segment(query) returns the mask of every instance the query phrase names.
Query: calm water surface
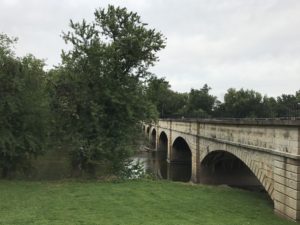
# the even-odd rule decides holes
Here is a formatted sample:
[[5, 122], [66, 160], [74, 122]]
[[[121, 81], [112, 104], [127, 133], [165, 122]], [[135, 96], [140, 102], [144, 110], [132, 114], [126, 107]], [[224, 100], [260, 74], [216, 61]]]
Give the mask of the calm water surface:
[[144, 166], [145, 171], [148, 172], [155, 174], [158, 178], [162, 179], [166, 179], [174, 181], [178, 181], [187, 182], [190, 180], [191, 176], [191, 166], [192, 165], [188, 164], [168, 163], [164, 152], [155, 151], [151, 152], [147, 152], [143, 151], [138, 153], [133, 157], [132, 158], [134, 162], [140, 161]]

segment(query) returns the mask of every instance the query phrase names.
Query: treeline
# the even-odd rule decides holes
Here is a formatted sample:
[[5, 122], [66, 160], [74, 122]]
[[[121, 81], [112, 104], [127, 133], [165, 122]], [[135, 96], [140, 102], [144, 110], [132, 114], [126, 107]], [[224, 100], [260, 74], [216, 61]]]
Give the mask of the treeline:
[[277, 98], [264, 96], [260, 93], [253, 90], [247, 90], [243, 89], [237, 90], [233, 88], [228, 89], [224, 96], [224, 100], [222, 103], [215, 95], [210, 94], [211, 89], [206, 83], [201, 89], [192, 89], [187, 93], [179, 93], [171, 90], [168, 82], [163, 78], [159, 78], [153, 77], [148, 84], [147, 96], [153, 103], [156, 107], [159, 113], [161, 118], [182, 118], [180, 117], [189, 118], [263, 118], [286, 117], [300, 117], [300, 90], [293, 95], [289, 94], [283, 94]]

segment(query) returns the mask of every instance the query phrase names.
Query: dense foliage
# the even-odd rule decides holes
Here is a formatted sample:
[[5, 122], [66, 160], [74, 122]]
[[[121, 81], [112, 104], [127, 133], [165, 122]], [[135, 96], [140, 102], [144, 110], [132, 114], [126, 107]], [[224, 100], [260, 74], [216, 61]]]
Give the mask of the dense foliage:
[[10, 175], [18, 169], [25, 170], [30, 170], [30, 159], [39, 155], [43, 152], [43, 147], [45, 143], [47, 135], [48, 107], [47, 98], [44, 87], [45, 81], [45, 74], [43, 70], [44, 63], [31, 55], [21, 58], [16, 58], [10, 46], [17, 40], [9, 38], [8, 35], [0, 34], [0, 91], [1, 95], [0, 100], [0, 170], [2, 170], [2, 177], [6, 177]]
[[146, 96], [149, 100], [155, 106], [158, 113], [161, 118], [170, 116], [179, 116], [183, 114], [183, 107], [185, 106], [188, 95], [172, 91], [170, 88], [169, 82], [162, 78], [153, 77], [147, 81], [147, 89]]
[[145, 89], [143, 83], [152, 76], [147, 69], [157, 61], [156, 52], [164, 47], [164, 39], [161, 33], [147, 27], [136, 13], [129, 12], [124, 8], [109, 6], [107, 10], [101, 8], [95, 12], [95, 21], [89, 24], [84, 20], [80, 23], [70, 22], [71, 31], [63, 34], [64, 41], [72, 46], [71, 50], [62, 54], [62, 66], [50, 72], [53, 83], [53, 111], [56, 115], [56, 124], [60, 125], [60, 130], [68, 142], [72, 144], [72, 160], [75, 167], [93, 172], [97, 164], [104, 161], [111, 165], [111, 172], [118, 172], [125, 161], [132, 153], [136, 146], [136, 138], [139, 131], [138, 126], [140, 122], [156, 117], [155, 110], [145, 97]]
[[187, 109], [186, 108], [185, 116], [190, 117], [207, 117], [212, 114], [214, 107], [217, 98], [209, 93], [211, 89], [206, 83], [202, 88], [198, 90], [196, 89], [191, 89], [190, 93], [188, 94]]

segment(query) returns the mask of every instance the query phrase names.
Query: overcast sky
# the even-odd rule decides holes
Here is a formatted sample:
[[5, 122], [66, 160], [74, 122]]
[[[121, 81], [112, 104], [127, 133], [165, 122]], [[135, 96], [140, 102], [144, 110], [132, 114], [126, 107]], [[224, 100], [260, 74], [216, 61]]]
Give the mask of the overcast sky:
[[61, 37], [62, 31], [68, 30], [69, 19], [76, 21], [84, 18], [91, 22], [95, 8], [105, 7], [109, 4], [120, 6], [126, 6], [129, 10], [138, 12], [144, 22], [148, 23], [150, 27], [162, 32], [167, 38], [167, 47], [159, 53], [160, 61], [152, 70], [160, 77], [165, 77], [170, 82], [172, 89], [181, 92], [188, 91], [192, 88], [201, 88], [206, 82], [212, 89], [212, 93], [221, 99], [229, 87], [253, 89], [269, 96], [277, 96], [283, 93], [294, 94], [300, 87], [300, 0], [194, 0], [121, 0], [117, 1], [99, 0], [0, 0], [0, 32], [20, 38], [16, 50], [17, 54], [21, 56], [27, 53], [31, 53], [40, 58], [46, 59], [49, 68], [59, 63], [61, 49], [65, 48], [65, 44]]

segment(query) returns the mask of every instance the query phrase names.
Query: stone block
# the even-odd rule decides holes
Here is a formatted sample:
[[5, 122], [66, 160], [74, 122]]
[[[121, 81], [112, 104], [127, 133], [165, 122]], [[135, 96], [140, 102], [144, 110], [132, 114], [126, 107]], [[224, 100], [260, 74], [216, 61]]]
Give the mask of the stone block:
[[278, 212], [278, 214], [293, 220], [299, 220], [300, 218], [300, 211], [289, 207], [286, 205], [280, 202], [275, 200], [274, 203], [274, 209], [277, 214]]
[[300, 173], [296, 173], [283, 169], [277, 168], [279, 167], [274, 167], [274, 174], [276, 174], [286, 178], [289, 179], [296, 181], [300, 181]]
[[293, 189], [298, 190], [300, 189], [300, 183], [299, 181], [295, 181], [290, 179], [288, 179], [277, 174], [274, 174], [274, 182], [276, 182], [288, 187]]
[[299, 199], [295, 199], [282, 193], [277, 190], [275, 190], [274, 193], [274, 197], [275, 201], [279, 201], [280, 202], [291, 208], [296, 210], [300, 208], [300, 201]]
[[291, 188], [279, 183], [275, 182], [274, 183], [274, 189], [279, 192], [283, 193], [290, 197], [294, 199], [300, 199], [300, 190], [298, 190]]
[[281, 169], [295, 173], [300, 173], [300, 166], [295, 165], [291, 164], [289, 164], [286, 162], [275, 160], [274, 163], [274, 167], [277, 168]]

